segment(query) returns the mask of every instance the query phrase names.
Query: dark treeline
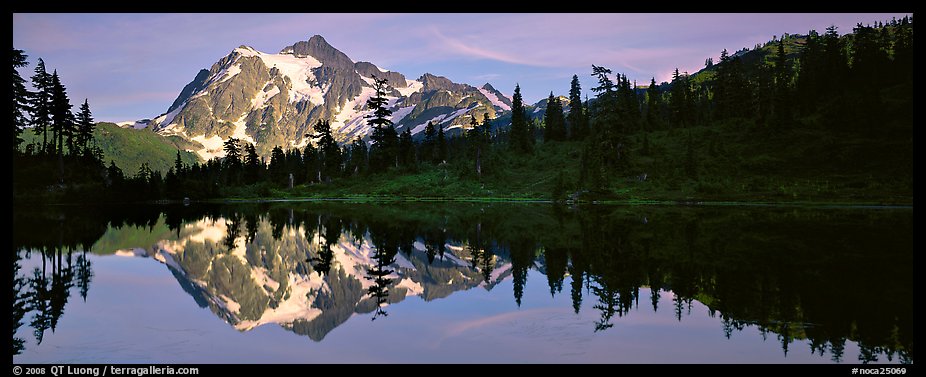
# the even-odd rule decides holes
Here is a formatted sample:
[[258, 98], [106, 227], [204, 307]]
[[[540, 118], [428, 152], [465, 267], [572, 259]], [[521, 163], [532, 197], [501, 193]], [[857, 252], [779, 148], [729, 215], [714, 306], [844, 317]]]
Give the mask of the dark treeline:
[[[592, 98], [583, 101], [578, 76], [573, 77], [567, 103], [562, 103], [551, 91], [543, 117], [534, 120], [525, 111], [519, 85], [515, 87], [510, 118], [471, 117], [460, 136], [448, 137], [442, 125], [429, 123], [421, 135], [413, 137], [408, 129], [397, 133], [386, 107], [386, 79], [375, 79], [375, 95], [368, 100], [367, 124], [373, 129], [368, 141], [359, 138], [340, 146], [328, 121], [318, 121], [307, 136], [311, 141], [303, 149], [275, 147], [269, 156], [259, 156], [254, 146], [233, 138], [224, 142], [225, 157], [191, 165], [181, 162], [179, 150], [175, 165], [166, 172], [154, 171], [144, 164], [137, 172], [125, 172], [113, 163], [104, 166], [105, 156], [93, 146], [91, 113], [86, 99], [77, 115], [72, 114], [66, 91], [56, 73], [48, 74], [40, 58], [32, 79], [35, 92], [28, 91], [15, 68], [25, 65], [25, 54], [14, 49], [14, 127], [17, 150], [14, 162], [14, 197], [23, 199], [36, 192], [62, 192], [66, 201], [119, 201], [273, 195], [275, 190], [304, 185], [322, 185], [346, 178], [378, 174], [404, 175], [435, 168], [464, 180], [482, 182], [511, 167], [511, 161], [536, 157], [536, 145], [568, 143], [582, 155], [577, 171], [554, 172], [553, 199], [564, 200], [569, 192], [607, 195], [628, 176], [646, 175], [640, 164], [666, 153], [649, 141], [652, 132], [688, 130], [683, 161], [672, 161], [659, 178], [671, 181], [682, 179], [698, 180], [705, 147], [712, 158], [723, 154], [724, 143], [741, 141], [693, 138], [691, 128], [735, 125], [734, 139], [758, 139], [800, 134], [809, 130], [825, 132], [829, 138], [848, 139], [848, 135], [860, 135], [868, 139], [897, 138], [879, 122], [900, 117], [903, 124], [912, 124], [912, 93], [913, 17], [865, 26], [858, 24], [851, 33], [840, 37], [835, 27], [805, 35], [785, 35], [753, 50], [743, 49], [732, 54], [724, 50], [716, 64], [709, 58], [704, 69], [696, 74], [675, 71], [671, 82], [657, 85], [654, 78], [644, 90], [623, 74], [593, 64], [591, 74], [597, 81]], [[837, 167], [829, 156], [803, 163], [828, 166], [824, 174], [860, 164], [847, 162]], [[19, 136], [26, 126], [42, 138], [21, 150]], [[867, 153], [849, 161], [893, 161], [875, 151], [862, 150]], [[797, 154], [782, 149], [777, 155]]]
[[[330, 318], [322, 329], [297, 322], [292, 330], [319, 340], [331, 329], [350, 318], [354, 306], [338, 306], [337, 301], [363, 302], [361, 312], [373, 312], [373, 319], [387, 315], [383, 304], [400, 301], [405, 293], [396, 294], [396, 258], [400, 253], [424, 274], [438, 274], [450, 253], [469, 262], [471, 276], [491, 288], [502, 279], [513, 279], [512, 299], [521, 306], [529, 273], [543, 273], [551, 295], [568, 294], [577, 313], [590, 307], [600, 316], [593, 329], [605, 332], [624, 316], [632, 316], [638, 306], [673, 311], [680, 322], [689, 314], [694, 299], [707, 306], [712, 316], [720, 316], [726, 337], [735, 336], [735, 330], [753, 327], [779, 341], [785, 355], [794, 341], [807, 340], [815, 353], [841, 361], [846, 341], [859, 342], [861, 363], [884, 359], [913, 362], [912, 219], [909, 213], [771, 209], [758, 210], [671, 208], [644, 210], [594, 206], [577, 210], [546, 206], [468, 204], [448, 206], [413, 204], [371, 206], [335, 203], [297, 206], [262, 204], [235, 206], [144, 207], [130, 212], [113, 207], [91, 211], [59, 210], [41, 214], [29, 211], [17, 212], [14, 246], [14, 346], [22, 344], [15, 331], [28, 318], [39, 343], [45, 330], [54, 327], [74, 285], [85, 298], [92, 274], [86, 252], [107, 254], [113, 250], [90, 250], [106, 230], [129, 226], [152, 229], [160, 220], [179, 236], [185, 223], [225, 219], [229, 229], [219, 249], [187, 250], [184, 260], [211, 260], [192, 253], [220, 256], [244, 242], [271, 242], [257, 233], [263, 222], [269, 224], [272, 240], [286, 240], [301, 229], [306, 240], [318, 240], [318, 246], [294, 246], [305, 255], [288, 269], [297, 274], [319, 274], [332, 282], [350, 280], [341, 269], [332, 269], [335, 257], [332, 246], [337, 242], [370, 243], [374, 263], [362, 277], [375, 283], [359, 294], [359, 283], [331, 285], [344, 289], [316, 301]], [[270, 296], [269, 301], [242, 302], [242, 312], [260, 313], [280, 298]], [[41, 254], [44, 267], [20, 272], [20, 258]], [[427, 300], [450, 295], [436, 286], [422, 297]], [[659, 308], [660, 296], [672, 292], [672, 307]], [[182, 261], [184, 268], [206, 270], [206, 266]], [[510, 270], [495, 277], [494, 270], [510, 262]], [[269, 263], [267, 257], [249, 263]], [[191, 295], [202, 295], [184, 286]], [[227, 284], [213, 279], [210, 284]]]

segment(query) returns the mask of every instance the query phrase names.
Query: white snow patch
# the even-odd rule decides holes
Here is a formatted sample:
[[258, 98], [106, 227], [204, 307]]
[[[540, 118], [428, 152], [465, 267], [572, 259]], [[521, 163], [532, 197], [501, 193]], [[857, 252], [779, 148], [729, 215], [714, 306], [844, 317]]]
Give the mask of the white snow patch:
[[423, 286], [418, 282], [413, 281], [409, 278], [404, 278], [394, 287], [399, 288], [406, 288], [407, 292], [406, 296], [421, 295], [424, 290]]
[[279, 304], [276, 309], [267, 308], [257, 321], [242, 321], [234, 327], [242, 332], [267, 323], [290, 324], [299, 319], [310, 321], [322, 313], [320, 309], [310, 307], [314, 301], [315, 295], [309, 295], [310, 291], [317, 291], [321, 289], [325, 286], [324, 279], [317, 274], [301, 275], [290, 273], [288, 277], [289, 294], [289, 298]]
[[241, 305], [235, 301], [228, 297], [224, 295], [219, 295], [220, 298], [224, 301], [226, 309], [231, 312], [234, 313], [239, 313]]
[[187, 136], [185, 131], [180, 129], [176, 123], [174, 123], [162, 128], [157, 132], [165, 136], [174, 135], [181, 135], [186, 138]]
[[446, 244], [445, 242], [445, 248], [449, 251], [444, 253], [444, 257], [448, 260], [459, 266], [470, 266], [469, 262], [466, 261], [458, 257], [457, 254], [461, 253], [464, 249], [462, 246]]
[[512, 268], [512, 264], [508, 263], [500, 267], [495, 268], [490, 276], [490, 281], [497, 282], [501, 275]]
[[415, 268], [413, 264], [401, 253], [398, 253], [395, 258], [396, 262], [395, 263], [396, 266], [403, 268], [414, 270]]
[[223, 148], [223, 139], [217, 135], [207, 138], [206, 139], [205, 134], [191, 138], [191, 140], [201, 144], [205, 147], [196, 151], [194, 151], [206, 161], [215, 157], [225, 157], [225, 152]]
[[167, 126], [171, 125], [176, 116], [183, 110], [188, 102], [185, 102], [179, 106], [172, 111], [155, 119], [159, 123], [156, 123], [160, 126]]
[[281, 74], [289, 78], [291, 83], [291, 89], [289, 92], [289, 99], [290, 103], [308, 100], [314, 104], [319, 105], [324, 104], [324, 95], [326, 90], [318, 86], [313, 85], [308, 82], [315, 79], [314, 75], [311, 70], [322, 65], [320, 62], [311, 56], [299, 57], [287, 54], [268, 54], [254, 51], [255, 56], [260, 57], [264, 64], [269, 68], [277, 67]]
[[220, 243], [225, 237], [227, 233], [227, 226], [224, 218], [221, 218], [214, 221], [201, 220], [195, 223], [188, 224], [184, 227], [187, 229], [195, 229], [200, 231], [190, 235], [187, 240], [200, 243], [205, 243], [207, 240], [213, 243]]
[[535, 113], [539, 113], [542, 109], [539, 107], [538, 107], [532, 112]]
[[114, 254], [115, 256], [126, 257], [141, 257], [147, 254], [146, 250], [139, 248], [135, 248], [131, 249], [124, 249], [116, 250]]
[[[440, 124], [444, 124], [445, 123], [450, 122], [454, 119], [462, 115], [468, 111], [472, 109], [469, 108], [463, 108], [465, 109], [460, 109], [455, 111], [448, 116], [440, 122]], [[449, 127], [452, 128], [454, 127]]]
[[224, 82], [239, 74], [241, 70], [240, 64], [235, 64], [228, 68], [229, 69], [224, 70], [224, 75], [222, 75], [220, 80], [218, 81], [219, 83]]
[[373, 85], [375, 85], [375, 80], [371, 78], [366, 77], [361, 75], [362, 76], [360, 76], [363, 81], [372, 86]]
[[397, 124], [401, 122], [408, 114], [410, 114], [415, 107], [413, 104], [412, 106], [402, 107], [394, 111], [390, 119], [392, 120], [393, 124]]
[[266, 102], [281, 92], [280, 88], [278, 86], [274, 85], [270, 90], [266, 91], [260, 91], [255, 97], [252, 101], [252, 109], [258, 109], [262, 108], [266, 106]]
[[268, 276], [266, 272], [266, 268], [261, 267], [259, 268], [251, 268], [251, 276], [254, 281], [258, 283], [262, 287], [267, 286], [274, 292], [279, 289], [281, 284]]
[[416, 92], [419, 92], [423, 87], [423, 83], [415, 80], [410, 80], [412, 81], [407, 81], [408, 86], [405, 88], [395, 88], [402, 96], [407, 97]]
[[478, 88], [479, 91], [488, 98], [493, 105], [498, 107], [504, 110], [511, 110], [511, 107], [505, 103], [499, 100], [499, 98], [493, 93], [486, 90], [482, 88]]
[[[370, 113], [370, 110], [360, 110], [365, 106], [368, 99], [375, 95], [375, 89], [368, 87], [363, 87], [360, 94], [346, 103], [338, 109], [338, 112], [331, 124], [332, 131], [336, 131], [340, 133], [349, 135], [357, 133], [367, 134], [370, 127], [365, 121], [364, 116]], [[387, 97], [391, 100], [397, 100], [397, 98]]]
[[252, 143], [256, 143], [254, 139], [249, 135], [246, 134], [246, 125], [245, 120], [247, 113], [234, 122], [235, 126], [235, 130], [233, 132], [232, 137], [237, 139], [241, 141], [246, 141]]
[[416, 126], [412, 129], [412, 135], [416, 134], [425, 130], [428, 122], [432, 122], [436, 125], [438, 125], [442, 123], [443, 122], [439, 122], [446, 116], [446, 114], [442, 114], [435, 117], [427, 121]]

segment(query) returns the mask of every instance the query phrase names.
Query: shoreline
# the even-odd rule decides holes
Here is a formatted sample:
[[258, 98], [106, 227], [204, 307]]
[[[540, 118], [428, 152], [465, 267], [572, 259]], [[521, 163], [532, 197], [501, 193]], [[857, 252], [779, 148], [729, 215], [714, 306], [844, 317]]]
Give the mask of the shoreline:
[[[559, 202], [560, 205], [571, 206], [605, 205], [624, 206], [670, 206], [693, 207], [778, 207], [823, 208], [880, 209], [913, 209], [913, 204], [866, 201], [853, 202], [849, 201], [742, 201], [702, 200], [652, 200], [630, 199], [615, 200], [587, 200]], [[362, 204], [393, 203], [496, 203], [519, 204], [554, 204], [553, 200], [538, 198], [483, 197], [448, 198], [434, 197], [280, 197], [273, 198], [221, 198], [189, 201], [190, 204], [232, 204], [261, 203], [334, 202]], [[89, 203], [14, 203], [14, 207], [30, 205], [67, 206], [133, 204], [158, 205], [171, 205], [184, 204], [182, 200], [158, 200], [160, 201], [119, 203], [115, 202]]]

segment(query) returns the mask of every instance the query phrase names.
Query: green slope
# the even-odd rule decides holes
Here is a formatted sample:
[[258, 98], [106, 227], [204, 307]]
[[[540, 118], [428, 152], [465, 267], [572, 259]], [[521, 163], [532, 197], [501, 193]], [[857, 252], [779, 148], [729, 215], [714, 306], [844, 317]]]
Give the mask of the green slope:
[[[136, 173], [143, 162], [147, 162], [152, 170], [158, 170], [165, 174], [175, 161], [177, 149], [181, 149], [181, 158], [187, 165], [200, 160], [195, 153], [185, 151], [182, 144], [178, 144], [177, 140], [160, 135], [147, 128], [139, 130], [128, 128], [122, 128], [113, 123], [105, 122], [99, 122], [94, 132], [94, 137], [97, 144], [104, 152], [104, 160], [107, 166], [112, 159], [128, 176]], [[41, 137], [27, 131], [23, 133], [24, 142], [22, 147], [34, 141], [41, 141]]]

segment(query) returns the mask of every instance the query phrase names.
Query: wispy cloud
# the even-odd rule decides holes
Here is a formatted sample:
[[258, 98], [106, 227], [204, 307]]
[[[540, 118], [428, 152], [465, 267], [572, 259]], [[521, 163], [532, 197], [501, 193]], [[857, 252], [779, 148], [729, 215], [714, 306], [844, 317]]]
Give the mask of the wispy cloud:
[[546, 61], [526, 59], [515, 55], [493, 50], [464, 42], [456, 38], [445, 35], [436, 27], [432, 27], [431, 30], [439, 45], [443, 46], [446, 52], [479, 59], [485, 59], [514, 64], [541, 67], [547, 67], [551, 66]]
[[473, 79], [484, 81], [489, 81], [502, 77], [502, 75], [497, 73], [486, 73], [488, 74], [484, 74], [473, 76]]

